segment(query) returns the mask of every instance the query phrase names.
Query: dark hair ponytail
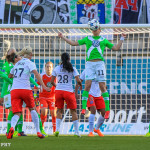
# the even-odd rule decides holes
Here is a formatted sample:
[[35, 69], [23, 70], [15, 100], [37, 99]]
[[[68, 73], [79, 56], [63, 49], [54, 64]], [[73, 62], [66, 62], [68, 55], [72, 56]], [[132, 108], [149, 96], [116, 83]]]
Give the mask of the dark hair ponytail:
[[15, 58], [17, 58], [17, 55], [14, 53], [10, 54], [12, 55], [7, 55], [6, 57], [9, 63], [11, 63], [9, 62], [15, 63]]
[[74, 69], [73, 68], [72, 64], [70, 62], [70, 57], [68, 53], [64, 53], [61, 55], [62, 65], [63, 63], [63, 68], [67, 70], [69, 72], [73, 72]]

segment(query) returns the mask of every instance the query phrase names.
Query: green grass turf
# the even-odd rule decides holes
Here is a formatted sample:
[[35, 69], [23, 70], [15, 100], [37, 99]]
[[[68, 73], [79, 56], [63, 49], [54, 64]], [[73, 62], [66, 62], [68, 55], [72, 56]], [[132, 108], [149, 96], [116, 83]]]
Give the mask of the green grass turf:
[[[111, 136], [97, 137], [99, 136], [91, 137], [83, 136], [80, 138], [72, 136], [58, 136], [60, 137], [49, 136], [48, 138], [42, 139], [37, 138], [36, 136], [20, 137], [7, 140], [5, 136], [0, 136], [0, 150], [146, 150], [150, 149], [150, 138], [145, 137], [141, 136]], [[11, 146], [9, 147], [1, 147], [1, 143], [11, 143]]]

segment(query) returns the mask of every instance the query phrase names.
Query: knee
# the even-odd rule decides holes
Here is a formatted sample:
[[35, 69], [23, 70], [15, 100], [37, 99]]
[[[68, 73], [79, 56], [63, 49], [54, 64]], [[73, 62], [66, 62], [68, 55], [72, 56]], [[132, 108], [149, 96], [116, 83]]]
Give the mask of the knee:
[[100, 84], [100, 89], [102, 93], [106, 92], [106, 86], [102, 84], [101, 86]]
[[91, 114], [96, 114], [96, 107], [95, 106], [93, 107], [94, 106], [90, 107], [90, 110]]
[[105, 110], [101, 112], [101, 114], [104, 118], [105, 114], [106, 110], [105, 112]]

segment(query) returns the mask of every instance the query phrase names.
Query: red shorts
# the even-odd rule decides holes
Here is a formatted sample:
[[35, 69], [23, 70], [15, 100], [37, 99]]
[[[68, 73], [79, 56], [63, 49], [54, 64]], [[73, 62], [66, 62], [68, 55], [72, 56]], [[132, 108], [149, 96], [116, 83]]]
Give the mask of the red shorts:
[[22, 108], [23, 100], [26, 104], [26, 107], [32, 108], [35, 107], [35, 104], [33, 96], [32, 90], [22, 89], [15, 89], [11, 91], [11, 99], [12, 109], [13, 113], [22, 112]]
[[87, 107], [90, 108], [92, 106], [96, 106], [97, 111], [99, 109], [105, 109], [105, 104], [104, 100], [102, 96], [98, 97], [94, 97], [91, 95], [90, 94], [87, 102]]
[[54, 110], [55, 108], [55, 99], [53, 102], [51, 99], [43, 98], [45, 97], [41, 97], [39, 98], [40, 104], [40, 108], [48, 108], [48, 105], [50, 110]]
[[56, 101], [55, 106], [60, 109], [63, 109], [64, 107], [64, 100], [66, 102], [68, 110], [69, 109], [76, 109], [77, 108], [77, 104], [75, 96], [75, 93], [66, 91], [58, 90], [56, 90], [55, 93], [55, 97]]

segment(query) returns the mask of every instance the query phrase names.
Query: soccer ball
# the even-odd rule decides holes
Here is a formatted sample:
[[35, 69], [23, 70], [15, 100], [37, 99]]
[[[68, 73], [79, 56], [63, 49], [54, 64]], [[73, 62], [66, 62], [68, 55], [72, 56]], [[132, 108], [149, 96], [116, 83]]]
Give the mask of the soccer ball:
[[88, 22], [88, 25], [90, 29], [94, 31], [98, 29], [100, 26], [99, 21], [95, 19], [92, 19], [92, 20]]

